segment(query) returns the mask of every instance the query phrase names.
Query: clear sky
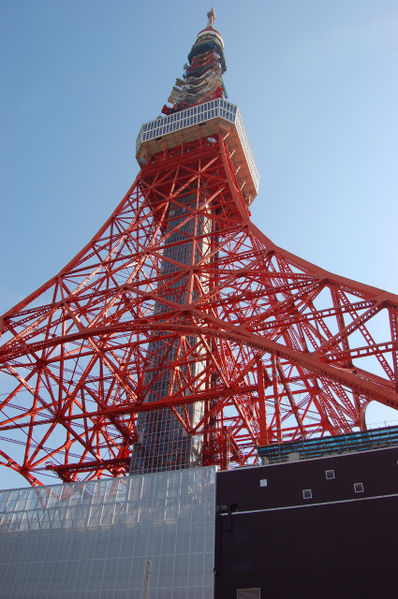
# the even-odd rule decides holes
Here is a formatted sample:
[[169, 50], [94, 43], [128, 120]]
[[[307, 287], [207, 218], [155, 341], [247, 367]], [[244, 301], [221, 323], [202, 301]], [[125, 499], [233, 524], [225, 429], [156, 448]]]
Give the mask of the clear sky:
[[[134, 156], [135, 138], [142, 123], [157, 117], [183, 67], [197, 32], [207, 24], [206, 13], [212, 4], [216, 13], [216, 28], [223, 34], [228, 69], [224, 77], [230, 99], [241, 111], [261, 177], [259, 194], [252, 207], [253, 221], [277, 244], [330, 271], [398, 294], [398, 75], [398, 0], [221, 0], [197, 1], [79, 0], [0, 0], [0, 168], [1, 212], [0, 313], [4, 312], [60, 270], [97, 231], [133, 182], [138, 170]], [[372, 416], [374, 422], [384, 420], [386, 413], [377, 409]]]

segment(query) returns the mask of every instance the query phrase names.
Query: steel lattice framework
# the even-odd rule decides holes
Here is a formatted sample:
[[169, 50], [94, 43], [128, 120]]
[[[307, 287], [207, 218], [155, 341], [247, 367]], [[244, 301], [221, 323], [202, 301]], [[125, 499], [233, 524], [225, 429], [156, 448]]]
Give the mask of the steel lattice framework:
[[[256, 458], [256, 446], [299, 438], [344, 433], [364, 426], [364, 409], [371, 399], [398, 409], [398, 297], [327, 272], [274, 245], [250, 221], [247, 206], [239, 190], [222, 134], [215, 140], [203, 139], [157, 155], [151, 164], [143, 168], [130, 190], [98, 234], [58, 275], [2, 317], [1, 372], [13, 376], [14, 386], [1, 403], [1, 434], [2, 438], [1, 463], [21, 472], [32, 484], [38, 484], [44, 471], [53, 470], [64, 480], [115, 475], [127, 471], [131, 448], [137, 440], [136, 414], [160, 408], [171, 411], [189, 435], [203, 436], [203, 463], [245, 464]], [[202, 229], [196, 225], [205, 219], [212, 223], [204, 245], [195, 234], [192, 239], [203, 254], [191, 264], [175, 264], [168, 277], [160, 276], [160, 267], [172, 228], [173, 210], [188, 192], [196, 197], [185, 220], [192, 220], [195, 232]], [[173, 381], [168, 398], [144, 403], [157, 374], [145, 384], [144, 376], [150, 342], [157, 338], [171, 340], [178, 348], [171, 358], [163, 355], [163, 366], [171, 370]], [[199, 400], [204, 405], [202, 419], [193, 425], [186, 406]], [[190, 294], [184, 304], [169, 299], [182, 279]], [[155, 301], [165, 304], [161, 315], [154, 312]], [[199, 373], [192, 366], [201, 362]]]
[[[149, 431], [151, 420], [144, 414], [167, 414], [167, 422], [176, 421], [175, 438], [194, 439], [201, 464], [218, 464], [223, 468], [255, 462], [258, 447], [291, 440], [346, 433], [365, 429], [365, 408], [373, 400], [398, 409], [398, 296], [329, 273], [276, 246], [250, 221], [248, 205], [253, 196], [242, 183], [253, 171], [240, 124], [234, 124], [236, 108], [229, 104], [230, 117], [219, 102], [219, 118], [215, 119], [215, 99], [206, 113], [191, 115], [188, 130], [182, 108], [168, 107], [170, 135], [156, 138], [159, 121], [153, 121], [152, 154], [140, 152], [142, 169], [126, 196], [94, 238], [60, 273], [1, 317], [0, 376], [5, 380], [0, 401], [0, 464], [20, 472], [32, 485], [42, 484], [48, 474], [69, 481], [120, 475], [129, 471], [131, 456], [138, 456], [143, 436], [154, 455], [163, 421], [156, 416], [156, 430]], [[213, 29], [214, 13], [210, 11], [208, 27], [198, 34], [184, 84], [173, 93], [180, 104], [186, 106], [185, 98], [199, 97], [198, 104], [220, 97], [224, 65], [222, 37]], [[167, 467], [186, 467], [175, 458]], [[168, 430], [162, 430], [162, 445], [167, 445]]]

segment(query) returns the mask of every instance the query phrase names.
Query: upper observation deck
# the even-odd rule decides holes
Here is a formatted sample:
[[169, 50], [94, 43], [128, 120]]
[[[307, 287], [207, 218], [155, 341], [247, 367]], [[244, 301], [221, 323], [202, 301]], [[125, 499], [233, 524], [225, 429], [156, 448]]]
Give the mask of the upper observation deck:
[[170, 149], [183, 143], [191, 142], [200, 138], [209, 137], [221, 133], [228, 149], [239, 185], [247, 204], [251, 204], [257, 194], [259, 182], [259, 176], [248, 139], [238, 107], [223, 98], [219, 98], [193, 106], [143, 124], [138, 135], [136, 145], [136, 159], [141, 166], [145, 165], [151, 156], [166, 149]]

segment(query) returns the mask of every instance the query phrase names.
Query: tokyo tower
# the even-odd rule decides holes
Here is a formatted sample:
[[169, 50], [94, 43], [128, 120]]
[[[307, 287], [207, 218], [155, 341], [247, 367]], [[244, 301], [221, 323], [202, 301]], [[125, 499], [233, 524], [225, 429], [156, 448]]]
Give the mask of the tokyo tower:
[[65, 482], [215, 464], [224, 469], [254, 463], [262, 446], [365, 430], [365, 409], [371, 400], [398, 409], [398, 296], [327, 272], [275, 245], [250, 220], [249, 206], [256, 197], [259, 178], [239, 109], [227, 99], [222, 76], [226, 69], [223, 39], [214, 27], [214, 10], [209, 11], [207, 27], [197, 34], [181, 79], [177, 79], [161, 117], [144, 124], [137, 137], [136, 156], [141, 169], [130, 189], [98, 233], [59, 273], [1, 317], [0, 374], [5, 391], [0, 400], [0, 464], [21, 473], [31, 485], [41, 485], [50, 474]]

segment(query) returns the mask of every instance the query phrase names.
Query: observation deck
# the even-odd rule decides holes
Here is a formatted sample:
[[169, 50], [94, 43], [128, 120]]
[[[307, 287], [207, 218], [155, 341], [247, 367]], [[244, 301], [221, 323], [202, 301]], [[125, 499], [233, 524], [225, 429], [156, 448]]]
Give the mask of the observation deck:
[[144, 166], [152, 155], [156, 154], [166, 149], [170, 149], [183, 143], [188, 143], [201, 138], [208, 138], [221, 133], [225, 141], [241, 191], [248, 205], [253, 201], [257, 194], [259, 182], [259, 175], [239, 110], [237, 106], [222, 98], [218, 98], [174, 113], [143, 124], [137, 137], [136, 146], [136, 157], [140, 166]]

